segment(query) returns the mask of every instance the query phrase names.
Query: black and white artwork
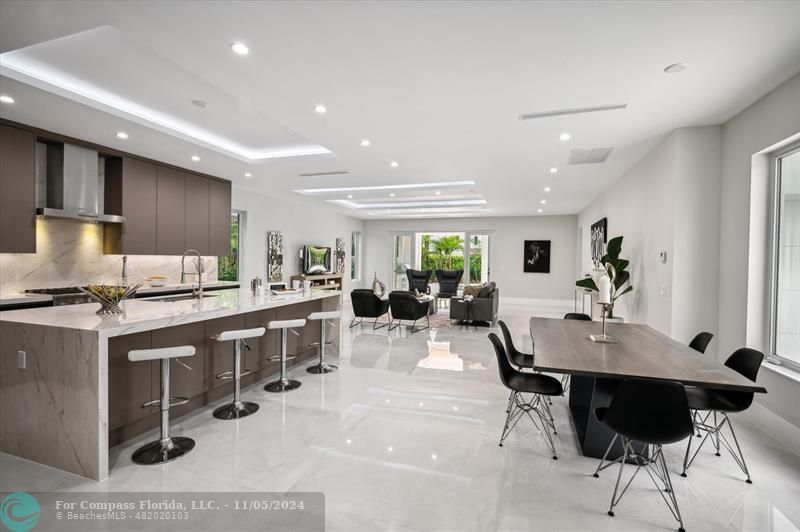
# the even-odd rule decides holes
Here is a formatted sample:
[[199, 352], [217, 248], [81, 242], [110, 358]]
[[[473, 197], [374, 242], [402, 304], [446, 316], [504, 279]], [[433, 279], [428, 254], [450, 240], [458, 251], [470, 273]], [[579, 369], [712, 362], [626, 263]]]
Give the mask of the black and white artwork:
[[590, 242], [591, 250], [591, 258], [592, 262], [596, 268], [600, 268], [602, 256], [604, 255], [607, 241], [607, 218], [604, 218], [591, 225], [591, 230]]
[[523, 271], [526, 273], [550, 273], [550, 262], [551, 240], [526, 240], [524, 243], [524, 266]]

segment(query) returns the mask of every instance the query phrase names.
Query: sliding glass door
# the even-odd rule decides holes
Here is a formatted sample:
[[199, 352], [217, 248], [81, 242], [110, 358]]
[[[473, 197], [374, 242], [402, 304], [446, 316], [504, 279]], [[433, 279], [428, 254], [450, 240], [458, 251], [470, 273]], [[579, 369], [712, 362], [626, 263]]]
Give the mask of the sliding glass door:
[[408, 268], [412, 268], [415, 263], [414, 242], [414, 233], [398, 233], [393, 235], [393, 259], [392, 286], [393, 290], [408, 290], [408, 281], [405, 273]]
[[484, 283], [489, 282], [490, 274], [490, 263], [489, 259], [490, 255], [490, 235], [487, 233], [467, 233], [466, 244], [466, 254], [469, 258], [469, 267], [465, 269], [465, 282], [470, 283]]

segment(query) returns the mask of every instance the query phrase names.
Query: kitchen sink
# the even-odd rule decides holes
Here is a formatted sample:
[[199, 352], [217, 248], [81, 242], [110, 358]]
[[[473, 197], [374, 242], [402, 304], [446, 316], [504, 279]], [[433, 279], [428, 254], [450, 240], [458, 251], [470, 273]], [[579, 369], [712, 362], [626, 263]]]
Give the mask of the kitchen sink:
[[[187, 294], [185, 295], [171, 296], [167, 296], [147, 298], [143, 298], [142, 301], [161, 302], [173, 302], [184, 301], [188, 300], [199, 299], [199, 298], [191, 294]], [[212, 294], [204, 294], [203, 299], [218, 297], [218, 295]]]

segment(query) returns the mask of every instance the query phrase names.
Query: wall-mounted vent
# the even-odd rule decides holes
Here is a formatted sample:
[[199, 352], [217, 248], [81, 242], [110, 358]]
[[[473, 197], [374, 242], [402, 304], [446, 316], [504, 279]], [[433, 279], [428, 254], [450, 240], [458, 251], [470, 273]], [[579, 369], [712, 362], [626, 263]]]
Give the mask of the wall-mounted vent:
[[591, 164], [604, 163], [607, 159], [613, 148], [614, 147], [597, 147], [599, 148], [581, 149], [574, 149], [570, 151], [568, 162], [569, 165]]
[[580, 114], [606, 111], [621, 110], [626, 109], [627, 104], [611, 104], [609, 105], [595, 106], [591, 107], [573, 108], [554, 110], [532, 113], [520, 114], [518, 119], [523, 120], [535, 119], [559, 116]]
[[328, 176], [345, 175], [349, 173], [348, 171], [331, 171], [327, 172], [323, 172], [303, 173], [297, 174], [301, 177], [319, 177]]

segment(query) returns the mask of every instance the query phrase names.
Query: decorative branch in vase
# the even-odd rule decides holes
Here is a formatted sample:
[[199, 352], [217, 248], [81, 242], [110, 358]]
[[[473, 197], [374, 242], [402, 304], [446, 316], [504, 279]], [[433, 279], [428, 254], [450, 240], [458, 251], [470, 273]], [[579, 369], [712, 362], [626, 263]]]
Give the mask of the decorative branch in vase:
[[[601, 257], [602, 269], [608, 272], [609, 270], [614, 272], [613, 281], [610, 288], [610, 304], [606, 306], [608, 319], [614, 319], [615, 317], [613, 313], [616, 300], [625, 294], [633, 290], [633, 286], [629, 284], [630, 275], [626, 268], [630, 265], [628, 260], [620, 258], [620, 254], [622, 250], [622, 246], [623, 236], [610, 239], [606, 247], [606, 253]], [[583, 288], [592, 290], [599, 293], [598, 287], [595, 281], [592, 277], [576, 280], [576, 286]]]

